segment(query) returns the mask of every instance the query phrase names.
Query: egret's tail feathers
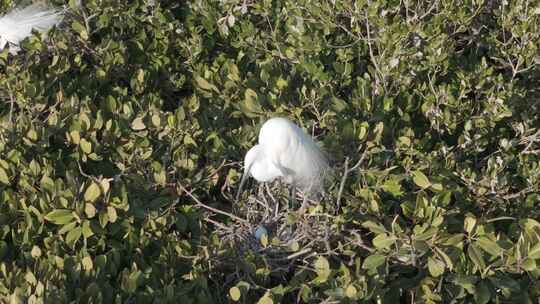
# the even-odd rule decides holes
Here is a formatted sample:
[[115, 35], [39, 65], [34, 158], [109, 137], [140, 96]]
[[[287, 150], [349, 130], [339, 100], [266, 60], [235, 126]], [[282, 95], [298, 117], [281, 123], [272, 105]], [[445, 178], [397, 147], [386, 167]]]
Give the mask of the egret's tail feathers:
[[65, 11], [61, 9], [54, 9], [42, 4], [33, 4], [21, 9], [20, 8], [16, 8], [0, 18], [0, 47], [3, 48], [7, 42], [17, 45], [18, 44], [27, 37], [31, 35], [32, 29], [43, 31], [47, 31], [55, 25], [61, 22]]

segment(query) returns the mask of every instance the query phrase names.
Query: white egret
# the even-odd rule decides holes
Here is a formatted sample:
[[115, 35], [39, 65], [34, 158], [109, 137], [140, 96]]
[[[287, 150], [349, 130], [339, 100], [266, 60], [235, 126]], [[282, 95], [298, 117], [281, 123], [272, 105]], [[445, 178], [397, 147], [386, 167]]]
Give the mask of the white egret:
[[305, 193], [318, 193], [323, 191], [323, 181], [325, 174], [329, 168], [327, 159], [312, 138], [294, 123], [285, 118], [276, 117], [270, 119], [264, 123], [259, 133], [258, 144], [253, 147], [246, 153], [244, 161], [244, 171], [237, 195], [238, 199], [244, 184], [249, 176], [260, 182], [270, 182], [277, 178], [281, 178], [285, 182], [299, 189]]
[[15, 8], [0, 18], [0, 50], [4, 48], [8, 43], [12, 45], [9, 53], [16, 54], [19, 49], [18, 44], [27, 37], [31, 35], [32, 29], [43, 31], [47, 31], [55, 25], [60, 23], [64, 14], [64, 10], [49, 8], [41, 4], [33, 4], [21, 9], [19, 8]]

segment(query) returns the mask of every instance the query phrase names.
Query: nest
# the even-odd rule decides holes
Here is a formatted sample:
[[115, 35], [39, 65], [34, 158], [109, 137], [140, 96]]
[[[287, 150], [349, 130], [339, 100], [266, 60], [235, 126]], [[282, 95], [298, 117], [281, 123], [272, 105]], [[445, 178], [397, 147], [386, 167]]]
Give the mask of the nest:
[[[257, 193], [250, 193], [247, 200], [239, 201], [231, 215], [233, 222], [225, 225], [213, 221], [216, 227], [215, 232], [221, 241], [234, 254], [227, 259], [221, 259], [221, 263], [238, 265], [258, 259], [262, 260], [271, 274], [288, 272], [300, 265], [307, 265], [309, 258], [329, 248], [329, 236], [335, 235], [335, 226], [332, 222], [332, 215], [323, 212], [325, 196], [321, 196], [318, 200], [307, 199], [302, 193], [298, 193], [294, 198], [280, 187], [276, 186], [270, 189], [268, 185], [259, 185]], [[301, 205], [307, 207], [304, 211]]]

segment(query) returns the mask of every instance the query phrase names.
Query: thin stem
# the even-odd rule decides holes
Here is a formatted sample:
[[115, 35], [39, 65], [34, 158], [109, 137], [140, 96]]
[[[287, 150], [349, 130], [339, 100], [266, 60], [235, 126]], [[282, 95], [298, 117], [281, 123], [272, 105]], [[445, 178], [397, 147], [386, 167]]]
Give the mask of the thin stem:
[[197, 198], [188, 190], [180, 184], [177, 184], [179, 188], [185, 192], [188, 196], [194, 200], [197, 206], [204, 208], [213, 212], [221, 214], [229, 217], [235, 220], [243, 223], [248, 224], [248, 221], [244, 219], [230, 213], [211, 207], [203, 203]]

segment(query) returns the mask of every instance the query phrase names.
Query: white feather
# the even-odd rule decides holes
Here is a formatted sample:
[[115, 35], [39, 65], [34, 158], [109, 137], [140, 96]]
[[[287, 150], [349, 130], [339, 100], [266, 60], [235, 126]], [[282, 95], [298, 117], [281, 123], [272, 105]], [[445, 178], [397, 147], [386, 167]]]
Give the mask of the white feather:
[[237, 196], [237, 201], [246, 179], [250, 176], [261, 182], [268, 182], [278, 178], [300, 189], [305, 193], [323, 193], [324, 179], [330, 168], [325, 156], [313, 139], [294, 123], [284, 118], [277, 117], [270, 119], [263, 124], [259, 133], [258, 144], [249, 150], [244, 159], [245, 168]]
[[[39, 4], [33, 4], [21, 9], [20, 8], [16, 8], [0, 18], [0, 49], [3, 49], [7, 43], [17, 46], [22, 40], [31, 35], [33, 29], [41, 31], [46, 31], [60, 23], [63, 17], [64, 12], [65, 11], [47, 7]], [[15, 47], [10, 49], [10, 53], [16, 53], [19, 48]]]

